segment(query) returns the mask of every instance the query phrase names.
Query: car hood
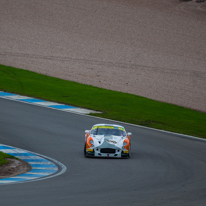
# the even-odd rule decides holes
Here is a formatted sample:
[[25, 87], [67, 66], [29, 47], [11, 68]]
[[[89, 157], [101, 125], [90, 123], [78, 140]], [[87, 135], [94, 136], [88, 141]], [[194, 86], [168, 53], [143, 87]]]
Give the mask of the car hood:
[[93, 137], [92, 135], [94, 142], [94, 146], [100, 148], [111, 148], [118, 149], [122, 147], [124, 139], [125, 139], [125, 137], [112, 135], [94, 135]]

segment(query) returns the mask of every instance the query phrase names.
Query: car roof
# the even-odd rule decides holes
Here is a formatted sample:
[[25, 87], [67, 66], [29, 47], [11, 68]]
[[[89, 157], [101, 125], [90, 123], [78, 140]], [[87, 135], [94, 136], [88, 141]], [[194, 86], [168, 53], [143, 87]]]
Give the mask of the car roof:
[[96, 124], [92, 126], [92, 128], [98, 126], [108, 126], [117, 127], [121, 127], [125, 129], [123, 126], [114, 124]]

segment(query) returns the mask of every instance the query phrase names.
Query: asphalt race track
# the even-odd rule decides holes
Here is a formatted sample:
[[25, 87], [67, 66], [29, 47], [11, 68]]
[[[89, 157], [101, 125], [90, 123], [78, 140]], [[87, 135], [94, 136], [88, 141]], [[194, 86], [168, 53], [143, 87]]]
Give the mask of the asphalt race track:
[[77, 206], [88, 205], [97, 205], [102, 206], [109, 205], [134, 206], [175, 205], [196, 206], [205, 205], [206, 199], [206, 180], [205, 176], [206, 166], [206, 143], [202, 141], [193, 140], [173, 134], [122, 124], [129, 131], [133, 133], [132, 140], [132, 159], [108, 159], [84, 158], [83, 154], [84, 134], [84, 129], [90, 129], [94, 123], [112, 123], [108, 120], [102, 120], [92, 117], [63, 112], [4, 99], [0, 99], [0, 143], [9, 145], [35, 152], [56, 159], [62, 163], [67, 167], [67, 171], [62, 175], [52, 178], [40, 181], [0, 186], [0, 204], [10, 206], [33, 206], [42, 205], [57, 206], [73, 205]]

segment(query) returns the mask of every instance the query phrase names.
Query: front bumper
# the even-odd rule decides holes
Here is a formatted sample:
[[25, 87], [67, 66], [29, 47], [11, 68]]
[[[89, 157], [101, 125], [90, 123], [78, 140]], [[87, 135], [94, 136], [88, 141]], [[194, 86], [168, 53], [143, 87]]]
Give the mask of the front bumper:
[[95, 157], [113, 158], [128, 158], [129, 156], [129, 151], [124, 151], [120, 149], [115, 149], [111, 150], [111, 148], [95, 148], [93, 149], [86, 149], [86, 156]]

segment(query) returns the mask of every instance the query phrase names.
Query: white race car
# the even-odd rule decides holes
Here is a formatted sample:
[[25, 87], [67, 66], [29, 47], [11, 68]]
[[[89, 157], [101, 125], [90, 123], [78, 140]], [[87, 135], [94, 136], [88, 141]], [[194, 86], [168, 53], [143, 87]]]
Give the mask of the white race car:
[[84, 153], [85, 157], [104, 157], [111, 158], [109, 157], [116, 158], [127, 158], [131, 157], [131, 136], [132, 134], [130, 132], [126, 133], [126, 131], [124, 127], [119, 125], [109, 124], [95, 124], [92, 128], [91, 130], [85, 130], [85, 140]]

